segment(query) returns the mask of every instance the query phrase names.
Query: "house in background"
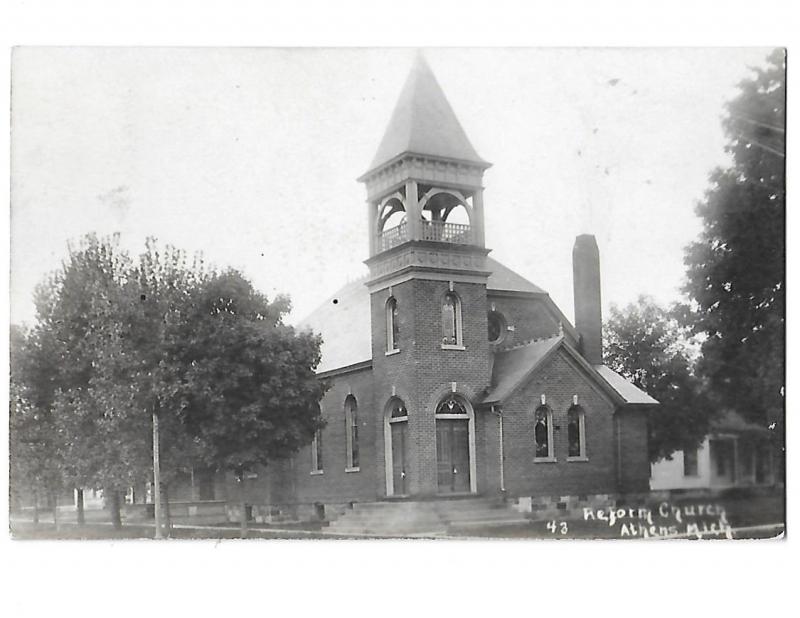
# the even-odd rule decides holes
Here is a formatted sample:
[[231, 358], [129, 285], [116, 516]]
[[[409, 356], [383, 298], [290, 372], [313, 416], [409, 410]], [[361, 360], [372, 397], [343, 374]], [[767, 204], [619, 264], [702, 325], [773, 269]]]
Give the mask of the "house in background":
[[743, 487], [771, 486], [775, 481], [771, 449], [769, 442], [769, 431], [765, 428], [746, 421], [739, 414], [728, 412], [712, 423], [712, 430], [697, 449], [689, 451], [676, 451], [670, 460], [661, 460], [651, 465], [651, 490], [725, 489]]

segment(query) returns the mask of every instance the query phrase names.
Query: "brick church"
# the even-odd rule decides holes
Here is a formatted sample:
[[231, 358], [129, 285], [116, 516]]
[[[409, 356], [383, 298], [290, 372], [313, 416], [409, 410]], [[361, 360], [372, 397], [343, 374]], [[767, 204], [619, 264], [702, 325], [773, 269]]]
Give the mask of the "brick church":
[[573, 251], [575, 325], [571, 325], [544, 290], [490, 257], [484, 239], [483, 173], [490, 165], [475, 152], [430, 68], [420, 56], [415, 62], [369, 170], [360, 179], [367, 193], [368, 277], [347, 284], [302, 323], [324, 337], [319, 377], [331, 385], [320, 405], [327, 426], [291, 460], [273, 465], [247, 481], [247, 494], [255, 519], [266, 519], [265, 510], [316, 508], [318, 513], [362, 502], [463, 497], [585, 496], [647, 491], [650, 468], [647, 455], [646, 410], [656, 402], [602, 363], [599, 251], [593, 235], [578, 236]]

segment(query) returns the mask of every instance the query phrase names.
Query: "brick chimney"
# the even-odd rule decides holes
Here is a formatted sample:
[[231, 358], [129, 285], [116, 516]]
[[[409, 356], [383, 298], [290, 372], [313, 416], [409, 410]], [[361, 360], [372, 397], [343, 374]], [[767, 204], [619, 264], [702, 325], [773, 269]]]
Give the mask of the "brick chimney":
[[602, 328], [599, 253], [597, 244], [594, 236], [587, 234], [577, 235], [573, 251], [573, 274], [575, 317], [575, 326], [581, 337], [581, 352], [586, 360], [591, 364], [602, 364]]

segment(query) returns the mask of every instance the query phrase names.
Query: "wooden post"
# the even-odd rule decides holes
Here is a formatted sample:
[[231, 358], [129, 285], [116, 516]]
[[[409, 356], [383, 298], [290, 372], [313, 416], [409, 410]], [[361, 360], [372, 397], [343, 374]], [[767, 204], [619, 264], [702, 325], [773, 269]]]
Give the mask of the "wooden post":
[[245, 478], [245, 473], [244, 468], [236, 472], [236, 478], [239, 484], [240, 528], [240, 538], [247, 538], [248, 531], [248, 527], [246, 507]]
[[154, 508], [155, 520], [155, 539], [162, 539], [161, 518], [162, 520], [161, 507], [160, 467], [159, 456], [159, 429], [157, 413], [154, 411], [152, 416], [153, 434], [153, 472], [154, 486], [153, 490], [155, 506]]
[[163, 518], [164, 538], [170, 538], [172, 531], [172, 524], [170, 506], [170, 501], [168, 487], [168, 483], [162, 483], [163, 497], [162, 503], [163, 505]]

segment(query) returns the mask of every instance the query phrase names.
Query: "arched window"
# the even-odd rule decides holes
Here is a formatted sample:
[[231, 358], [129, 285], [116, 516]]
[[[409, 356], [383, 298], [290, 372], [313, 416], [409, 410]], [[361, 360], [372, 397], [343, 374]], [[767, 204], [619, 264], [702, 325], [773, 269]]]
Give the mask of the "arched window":
[[346, 460], [346, 471], [355, 471], [359, 470], [359, 456], [357, 403], [354, 395], [348, 395], [345, 401], [344, 409], [345, 415]]
[[461, 310], [460, 301], [457, 295], [453, 292], [448, 292], [445, 296], [442, 306], [442, 326], [443, 332], [442, 347], [463, 347], [461, 319]]
[[394, 420], [401, 421], [407, 420], [408, 413], [403, 401], [397, 397], [393, 397], [390, 403], [390, 410], [391, 408], [390, 417], [390, 423]]
[[574, 405], [569, 408], [567, 417], [568, 451], [568, 459], [586, 459], [584, 411], [580, 406]]
[[536, 409], [535, 416], [534, 432], [535, 450], [535, 459], [540, 460], [554, 460], [552, 428], [552, 412], [548, 406], [541, 406]]
[[457, 398], [453, 397], [449, 397], [440, 402], [435, 411], [436, 416], [450, 416], [455, 415], [467, 417], [468, 415], [467, 411], [463, 403]]
[[313, 438], [311, 451], [312, 459], [312, 467], [311, 474], [321, 474], [323, 471], [323, 452], [322, 429], [320, 428], [316, 430]]
[[397, 300], [394, 297], [390, 297], [386, 304], [386, 352], [392, 352], [399, 349], [399, 331], [398, 308]]

